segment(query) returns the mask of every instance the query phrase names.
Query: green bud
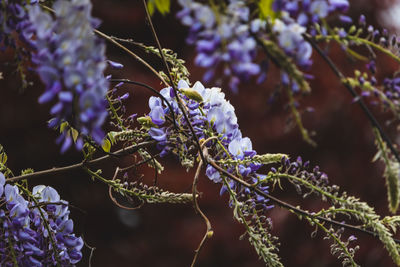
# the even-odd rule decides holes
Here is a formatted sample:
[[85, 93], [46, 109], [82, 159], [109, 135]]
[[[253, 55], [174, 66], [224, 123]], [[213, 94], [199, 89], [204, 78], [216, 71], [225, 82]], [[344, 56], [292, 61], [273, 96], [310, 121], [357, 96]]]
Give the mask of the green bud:
[[184, 89], [180, 89], [181, 93], [182, 93], [190, 99], [194, 100], [199, 103], [203, 101], [203, 99], [202, 97], [197, 91], [190, 88], [182, 88]]
[[349, 34], [353, 34], [357, 29], [355, 25], [352, 25], [349, 30], [348, 32]]
[[253, 160], [264, 164], [268, 164], [272, 163], [279, 162], [281, 161], [282, 157], [289, 157], [285, 154], [278, 153], [276, 154], [272, 154], [266, 153], [268, 154], [259, 155], [255, 155], [253, 158]]
[[149, 116], [143, 116], [145, 117], [141, 117], [137, 118], [137, 120], [142, 127], [147, 128], [156, 127], [156, 125], [154, 124]]

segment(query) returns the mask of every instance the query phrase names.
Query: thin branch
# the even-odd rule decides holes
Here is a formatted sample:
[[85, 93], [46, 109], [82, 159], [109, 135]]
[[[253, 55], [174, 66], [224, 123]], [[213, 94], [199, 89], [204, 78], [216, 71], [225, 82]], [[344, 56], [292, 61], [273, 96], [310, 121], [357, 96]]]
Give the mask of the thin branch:
[[198, 204], [197, 197], [199, 196], [197, 193], [197, 185], [200, 172], [201, 168], [202, 168], [203, 162], [201, 159], [200, 161], [195, 174], [192, 186], [193, 202], [194, 207], [196, 211], [200, 214], [204, 221], [205, 221], [207, 229], [198, 247], [195, 251], [195, 254], [193, 260], [190, 267], [194, 267], [196, 263], [199, 253], [204, 244], [207, 239], [207, 238], [211, 238], [213, 234], [213, 232], [210, 221], [209, 220], [206, 216], [201, 210]]
[[95, 33], [104, 38], [115, 45], [120, 48], [126, 52], [141, 63], [145, 66], [151, 71], [167, 86], [169, 86], [168, 84], [160, 74], [150, 65], [140, 57], [133, 52], [129, 49], [115, 40], [109, 36], [97, 30], [94, 30]]
[[175, 113], [171, 105], [161, 93], [155, 89], [148, 85], [140, 82], [134, 81], [132, 81], [128, 79], [110, 79], [111, 82], [119, 82], [137, 85], [145, 88], [149, 90], [161, 98], [162, 98], [163, 102], [167, 105], [170, 110], [172, 114], [172, 118], [175, 129], [179, 129], [178, 128], [176, 124], [176, 120]]
[[[88, 161], [84, 161], [80, 163], [75, 164], [63, 167], [54, 168], [36, 172], [28, 174], [17, 176], [10, 178], [6, 179], [6, 182], [9, 183], [15, 182], [26, 179], [30, 179], [44, 176], [49, 175], [54, 175], [56, 174], [74, 170], [79, 169], [85, 166], [88, 166], [99, 163], [112, 158], [112, 155], [105, 155], [105, 156], [95, 159]], [[145, 142], [127, 147], [117, 151], [113, 154], [118, 155], [124, 155], [127, 153], [131, 154], [144, 147], [146, 147], [155, 143], [154, 141]]]
[[373, 127], [377, 128], [377, 129], [384, 140], [387, 144], [393, 154], [398, 162], [400, 163], [400, 156], [397, 150], [390, 139], [386, 134], [381, 126], [372, 113], [368, 108], [363, 100], [359, 96], [352, 86], [347, 82], [345, 77], [329, 57], [328, 58], [321, 49], [314, 41], [311, 37], [306, 34], [303, 34], [303, 37], [309, 42], [322, 58], [329, 66], [332, 70], [349, 92], [355, 99], [358, 99], [358, 103], [370, 122]]
[[94, 253], [94, 252], [96, 249], [96, 247], [93, 247], [89, 246], [89, 245], [84, 239], [84, 245], [89, 249], [90, 249], [89, 261], [88, 266], [89, 267], [93, 266], [92, 265], [92, 260]]
[[[275, 203], [279, 206], [288, 210], [290, 210], [298, 214], [312, 218], [314, 218], [327, 223], [331, 225], [336, 225], [334, 226], [342, 227], [371, 235], [378, 238], [378, 234], [372, 231], [366, 230], [353, 225], [348, 224], [325, 218], [320, 216], [316, 216], [308, 212], [298, 208], [271, 195], [266, 193], [258, 188], [253, 186], [245, 181], [239, 178], [222, 168], [217, 164], [215, 162], [211, 157], [207, 155], [208, 163], [212, 165], [216, 169], [236, 182], [254, 191], [258, 194], [264, 197], [269, 199]], [[392, 239], [398, 244], [400, 244], [400, 239]]]
[[[125, 206], [119, 203], [117, 199], [112, 195], [112, 187], [113, 186], [109, 185], [109, 196], [113, 203], [120, 208], [127, 210], [133, 210], [141, 208], [144, 204], [144, 201], [140, 201], [142, 202], [136, 207], [131, 207]], [[111, 181], [114, 181], [116, 178], [119, 172], [123, 170], [118, 167], [117, 167], [115, 171], [114, 175]]]

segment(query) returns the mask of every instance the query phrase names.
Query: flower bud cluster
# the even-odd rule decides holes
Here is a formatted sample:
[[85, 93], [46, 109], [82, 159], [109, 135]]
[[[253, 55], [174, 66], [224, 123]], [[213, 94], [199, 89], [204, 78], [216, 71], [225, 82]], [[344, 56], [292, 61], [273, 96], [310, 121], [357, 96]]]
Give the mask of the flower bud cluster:
[[83, 241], [81, 237], [76, 237], [73, 233], [73, 222], [69, 217], [68, 203], [61, 199], [55, 188], [43, 185], [35, 186], [32, 191], [32, 195], [25, 199], [16, 185], [7, 184], [4, 175], [0, 172], [0, 222], [2, 226], [0, 229], [0, 266], [70, 266], [76, 264], [81, 260], [82, 256], [81, 250], [83, 246]]
[[400, 77], [396, 77], [394, 78], [385, 78], [383, 81], [383, 92], [387, 98], [387, 99], [391, 101], [394, 105], [399, 106], [400, 102]]
[[[39, 103], [46, 103], [56, 99], [57, 103], [52, 107], [50, 113], [54, 117], [50, 123], [50, 127], [59, 127], [65, 120], [82, 134], [92, 137], [97, 143], [101, 144], [104, 136], [101, 127], [107, 115], [107, 104], [105, 98], [108, 88], [108, 82], [103, 74], [107, 64], [105, 56], [105, 44], [93, 34], [93, 30], [99, 25], [99, 21], [90, 16], [92, 6], [89, 0], [74, 0], [70, 1], [56, 0], [52, 7], [55, 13], [54, 18], [38, 6], [31, 7], [29, 11], [29, 18], [36, 35], [35, 43], [37, 51], [33, 58], [38, 74], [46, 86], [46, 91], [39, 98]], [[72, 143], [72, 137], [64, 131], [58, 141], [63, 143], [61, 150], [66, 151]], [[76, 145], [79, 150], [83, 144], [82, 138], [78, 138]]]
[[[311, 167], [309, 161], [304, 162], [300, 156], [295, 160], [291, 160], [284, 156], [281, 160], [280, 164], [279, 169], [271, 168], [271, 172], [280, 174], [284, 173], [291, 176], [295, 176], [307, 182], [308, 186], [294, 179], [288, 179], [294, 185], [296, 189], [298, 194], [302, 194], [304, 198], [313, 193], [319, 193], [313, 189], [318, 188], [322, 190], [333, 193], [337, 192], [338, 187], [334, 186], [329, 186], [328, 177], [326, 173], [322, 172], [318, 166]], [[307, 192], [303, 192], [305, 186], [306, 188]], [[323, 200], [326, 197], [322, 196]]]

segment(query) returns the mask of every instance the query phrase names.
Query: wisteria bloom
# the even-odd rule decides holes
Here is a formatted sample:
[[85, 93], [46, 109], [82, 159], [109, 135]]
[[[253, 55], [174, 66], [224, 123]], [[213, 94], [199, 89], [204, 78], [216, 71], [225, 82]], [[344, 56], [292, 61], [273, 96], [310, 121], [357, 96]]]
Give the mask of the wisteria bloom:
[[[54, 117], [50, 123], [50, 127], [58, 127], [62, 122], [67, 122], [85, 136], [89, 136], [100, 145], [104, 137], [104, 133], [101, 128], [107, 116], [107, 104], [105, 97], [108, 87], [108, 83], [103, 73], [107, 63], [105, 56], [105, 44], [93, 34], [93, 30], [99, 25], [99, 21], [90, 16], [92, 6], [89, 0], [74, 0], [70, 1], [58, 0], [54, 3], [55, 18], [37, 6], [32, 7], [29, 12], [29, 17], [36, 34], [36, 40], [37, 52], [33, 58], [38, 74], [46, 86], [46, 90], [39, 98], [39, 103], [45, 103], [56, 100], [49, 113]], [[58, 142], [63, 142], [62, 151], [67, 150], [72, 143], [72, 138], [65, 130], [60, 137]], [[83, 144], [81, 136], [75, 143], [79, 150]]]
[[183, 8], [177, 15], [183, 24], [191, 28], [186, 42], [196, 45], [197, 55], [195, 59], [195, 63], [200, 66], [208, 69], [203, 78], [207, 82], [213, 78], [217, 68], [221, 67], [225, 76], [228, 77], [232, 89], [236, 90], [240, 81], [246, 81], [255, 76], [259, 75], [261, 71], [260, 65], [256, 62], [257, 49], [255, 39], [251, 36], [251, 32], [255, 33], [265, 27], [265, 23], [259, 19], [250, 20], [250, 11], [243, 1], [230, 1], [223, 15], [218, 13], [218, 21], [211, 7], [189, 0], [180, 0], [179, 2]]
[[293, 19], [298, 23], [303, 26], [310, 26], [314, 23], [318, 23], [322, 19], [335, 12], [343, 13], [347, 11], [349, 7], [349, 3], [348, 0], [307, 0], [303, 1], [295, 0], [274, 0], [272, 7], [275, 12], [285, 12]]
[[0, 266], [14, 266], [16, 262], [18, 266], [73, 266], [81, 260], [82, 256], [81, 250], [83, 246], [83, 241], [81, 237], [77, 237], [73, 232], [73, 222], [69, 217], [68, 203], [60, 198], [60, 196], [54, 188], [47, 186], [41, 185], [33, 187], [32, 194], [34, 200], [31, 198], [27, 201], [19, 188], [15, 185], [7, 184], [3, 173], [0, 173], [0, 202], [4, 204], [0, 207], [0, 222], [2, 226], [0, 230]]
[[279, 19], [275, 19], [273, 27], [273, 31], [277, 36], [279, 46], [284, 50], [287, 55], [292, 57], [299, 66], [304, 67], [309, 67], [312, 63], [311, 59], [312, 52], [312, 48], [310, 44], [304, 40], [302, 34], [306, 32], [306, 28], [286, 17], [283, 21]]
[[[191, 86], [186, 82], [181, 80], [178, 84], [179, 97], [183, 100], [184, 104], [188, 109], [189, 120], [192, 125], [196, 135], [201, 140], [205, 140], [213, 136], [218, 138], [218, 142], [225, 148], [216, 153], [218, 145], [214, 142], [210, 142], [206, 144], [210, 151], [217, 154], [216, 160], [223, 159], [239, 160], [250, 159], [256, 155], [256, 151], [253, 150], [251, 140], [247, 137], [243, 137], [239, 127], [234, 107], [225, 98], [225, 94], [218, 87], [205, 88], [202, 83], [198, 82]], [[188, 145], [183, 139], [181, 135], [175, 131], [175, 126], [163, 118], [170, 116], [173, 111], [178, 125], [182, 129], [188, 129], [188, 125], [181, 112], [174, 97], [174, 90], [170, 87], [161, 90], [160, 93], [164, 96], [165, 100], [158, 97], [151, 97], [149, 100], [150, 111], [147, 117], [152, 122], [153, 126], [149, 128], [148, 133], [150, 137], [156, 141], [158, 149], [161, 150], [161, 155], [165, 155], [171, 152], [183, 158], [189, 156]], [[247, 163], [239, 164], [237, 169], [242, 177], [253, 184], [263, 178], [256, 172], [262, 165], [253, 163]], [[227, 191], [227, 187], [224, 183], [222, 174], [210, 165], [206, 165], [206, 174], [211, 181], [221, 184], [221, 194]], [[232, 181], [228, 179], [229, 187], [237, 189], [246, 196], [267, 208], [268, 199], [265, 199], [249, 191], [243, 191]], [[172, 111], [164, 101], [167, 101], [173, 109]], [[229, 172], [235, 173], [235, 169], [228, 169]], [[267, 192], [267, 188], [263, 187], [264, 192]], [[192, 134], [188, 130], [187, 134]]]
[[[266, 26], [266, 20], [260, 19], [258, 14], [252, 13], [244, 0], [229, 0], [226, 5], [217, 5], [213, 7], [191, 0], [178, 0], [183, 9], [176, 14], [184, 26], [190, 27], [187, 42], [195, 46], [197, 53], [194, 64], [207, 69], [203, 79], [208, 83], [215, 75], [216, 71], [222, 71], [223, 75], [229, 79], [229, 85], [233, 91], [237, 91], [240, 82], [247, 81], [252, 77], [257, 77], [257, 82], [262, 83], [265, 79], [268, 66], [268, 55], [261, 60], [257, 58], [260, 40], [277, 40], [278, 44], [288, 56], [293, 58], [294, 62], [301, 68], [306, 68], [312, 64], [311, 60], [312, 46], [303, 39], [302, 34], [313, 30], [314, 23], [318, 23], [331, 14], [337, 13], [341, 14], [342, 21], [348, 21], [352, 19], [342, 14], [348, 10], [349, 4], [347, 0], [276, 0], [272, 1], [272, 8], [278, 18], [270, 19], [273, 25], [272, 33]], [[294, 91], [298, 85], [294, 84]]]

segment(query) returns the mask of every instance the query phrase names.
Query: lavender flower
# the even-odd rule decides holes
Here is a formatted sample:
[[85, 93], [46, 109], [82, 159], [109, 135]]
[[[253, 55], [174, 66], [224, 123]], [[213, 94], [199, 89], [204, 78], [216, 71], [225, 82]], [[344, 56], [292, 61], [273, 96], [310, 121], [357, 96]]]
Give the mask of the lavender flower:
[[289, 56], [293, 58], [299, 66], [304, 67], [310, 66], [312, 63], [310, 59], [312, 52], [312, 48], [310, 44], [304, 40], [302, 34], [306, 32], [306, 28], [295, 22], [286, 16], [283, 21], [278, 19], [274, 21], [273, 31], [277, 34], [278, 42], [280, 46], [285, 52]]
[[292, 0], [275, 0], [273, 3], [273, 8], [275, 12], [282, 12], [287, 14], [294, 20], [298, 23], [303, 26], [310, 25], [320, 22], [321, 19], [325, 18], [334, 12], [338, 12], [342, 13], [347, 11], [349, 7], [349, 3], [348, 0], [308, 0], [304, 1]]
[[[52, 108], [50, 112], [54, 117], [50, 124], [51, 127], [59, 127], [65, 120], [82, 134], [91, 137], [101, 145], [104, 135], [101, 127], [107, 115], [105, 96], [108, 88], [108, 83], [103, 74], [107, 64], [105, 56], [105, 46], [93, 33], [93, 29], [99, 25], [99, 21], [91, 17], [91, 4], [89, 0], [74, 0], [70, 1], [58, 0], [52, 5], [55, 12], [55, 20], [47, 13], [42, 10], [37, 6], [32, 7], [29, 12], [29, 17], [36, 34], [35, 44], [38, 50], [32, 59], [37, 66], [37, 72], [46, 86], [46, 92], [39, 97], [39, 103], [45, 103], [57, 99], [57, 103]], [[71, 137], [64, 131], [58, 141], [63, 143], [62, 152], [68, 149], [72, 142]], [[81, 148], [83, 143], [81, 137], [76, 142], [77, 149]]]
[[[15, 0], [1, 0], [0, 3], [0, 49], [2, 50], [8, 47], [16, 48], [16, 42], [18, 40], [24, 42], [25, 44], [32, 45], [30, 38], [32, 33], [28, 29], [30, 25], [29, 18], [27, 11], [27, 5], [33, 5], [37, 3], [37, 1]], [[17, 40], [13, 37], [13, 32], [17, 32]]]
[[[234, 108], [225, 98], [225, 94], [218, 88], [214, 87], [210, 88], [205, 88], [200, 82], [196, 82], [191, 88], [185, 81], [181, 80], [178, 84], [179, 96], [188, 108], [188, 112], [189, 120], [193, 127], [196, 135], [200, 140], [205, 140], [211, 137], [218, 138], [218, 142], [210, 141], [206, 143], [209, 149], [216, 155], [217, 160], [229, 159], [234, 160], [239, 160], [250, 159], [257, 154], [252, 148], [251, 140], [247, 137], [243, 137], [239, 127]], [[159, 97], [151, 97], [149, 100], [149, 106], [151, 110], [148, 116], [140, 119], [143, 126], [148, 125], [148, 133], [150, 137], [159, 142], [157, 146], [162, 155], [172, 152], [181, 158], [186, 159], [191, 157], [189, 148], [193, 144], [187, 143], [193, 138], [189, 138], [185, 141], [180, 133], [175, 131], [174, 125], [169, 124], [166, 120], [160, 119], [170, 115], [171, 111], [166, 103]], [[238, 170], [240, 175], [249, 182], [254, 183], [263, 178], [256, 172], [262, 165], [249, 162], [247, 163], [239, 164], [237, 169], [227, 166], [228, 171], [237, 175], [236, 170]], [[172, 88], [164, 88], [160, 92], [173, 108], [177, 124], [180, 129], [186, 129], [187, 136], [192, 133], [188, 130], [187, 121], [184, 119], [175, 99]], [[230, 180], [231, 188], [244, 197], [251, 199], [266, 206], [268, 200], [237, 185]], [[212, 182], [222, 184], [221, 193], [226, 192], [227, 189], [223, 182], [223, 178], [222, 174], [209, 164], [206, 168], [206, 174]]]
[[[213, 78], [217, 69], [222, 69], [223, 75], [229, 78], [229, 84], [232, 90], [236, 92], [240, 82], [247, 81], [252, 77], [258, 76], [257, 82], [263, 82], [266, 77], [266, 60], [260, 63], [256, 62], [257, 50], [257, 40], [277, 40], [278, 44], [295, 63], [302, 68], [306, 68], [312, 64], [311, 60], [312, 48], [310, 44], [304, 40], [302, 34], [307, 31], [315, 32], [314, 23], [318, 23], [323, 19], [336, 12], [343, 13], [349, 8], [348, 0], [308, 0], [304, 1], [294, 0], [273, 0], [272, 7], [278, 18], [269, 18], [273, 25], [273, 32], [266, 31], [266, 20], [261, 20], [256, 16], [252, 17], [245, 0], [231, 0], [225, 5], [217, 5], [213, 7], [190, 0], [179, 0], [183, 8], [177, 15], [183, 24], [190, 28], [187, 42], [196, 46], [197, 54], [195, 61], [197, 65], [208, 69], [203, 78], [207, 82]], [[342, 15], [339, 17], [348, 23], [350, 18]], [[293, 92], [300, 86], [293, 81]], [[322, 31], [327, 30], [320, 26]]]
[[195, 59], [195, 63], [200, 66], [209, 69], [203, 77], [205, 81], [210, 81], [213, 77], [217, 68], [222, 65], [224, 75], [230, 78], [230, 85], [236, 92], [239, 81], [247, 81], [251, 77], [259, 75], [261, 71], [260, 66], [255, 62], [257, 53], [256, 42], [251, 35], [251, 32], [255, 33], [265, 27], [265, 22], [258, 19], [250, 20], [250, 11], [243, 1], [230, 1], [223, 15], [218, 13], [218, 21], [216, 18], [213, 10], [208, 6], [189, 0], [180, 0], [179, 3], [184, 7], [177, 15], [183, 24], [190, 27], [190, 30], [187, 42], [191, 44], [195, 44], [198, 54]]
[[73, 233], [73, 222], [69, 217], [68, 203], [60, 198], [56, 190], [51, 187], [41, 185], [33, 187], [31, 200], [27, 201], [16, 185], [6, 184], [4, 175], [0, 172], [0, 200], [3, 204], [0, 209], [0, 222], [3, 226], [0, 230], [0, 266], [14, 266], [14, 261], [20, 266], [54, 266], [58, 264], [62, 266], [72, 266], [80, 261], [82, 257], [81, 250], [83, 246], [83, 241], [81, 237], [76, 237]]

